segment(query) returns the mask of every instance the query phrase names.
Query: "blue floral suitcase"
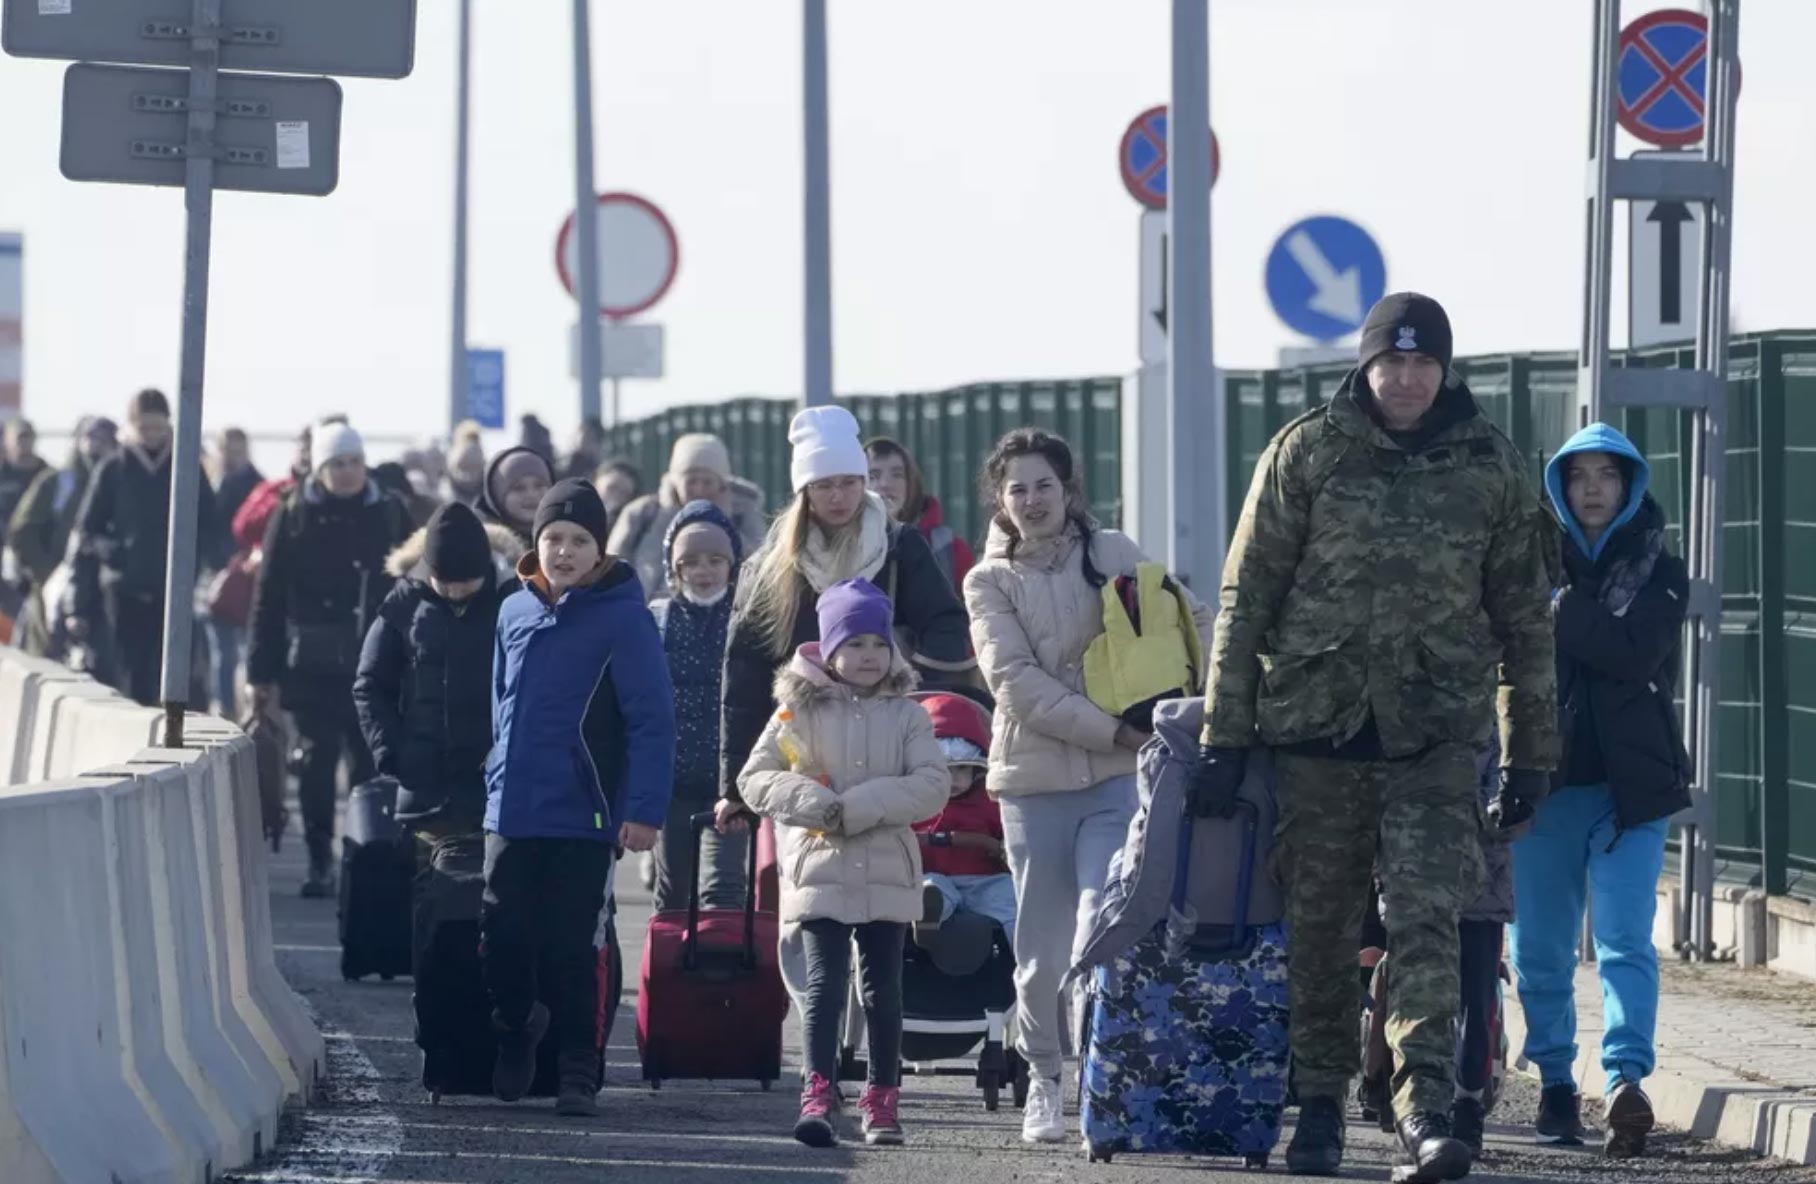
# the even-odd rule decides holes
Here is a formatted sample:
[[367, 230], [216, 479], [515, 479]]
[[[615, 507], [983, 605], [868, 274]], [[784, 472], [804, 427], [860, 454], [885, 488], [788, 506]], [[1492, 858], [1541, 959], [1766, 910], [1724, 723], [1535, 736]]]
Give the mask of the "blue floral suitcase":
[[1116, 1153], [1178, 1153], [1243, 1158], [1250, 1168], [1264, 1168], [1278, 1140], [1288, 1077], [1288, 967], [1284, 924], [1247, 925], [1246, 903], [1252, 878], [1257, 812], [1245, 801], [1230, 822], [1199, 820], [1196, 825], [1242, 825], [1248, 829], [1235, 889], [1240, 902], [1233, 927], [1180, 924], [1192, 822], [1184, 826], [1172, 917], [1093, 974], [1084, 1010], [1079, 1111], [1089, 1159], [1108, 1162]]

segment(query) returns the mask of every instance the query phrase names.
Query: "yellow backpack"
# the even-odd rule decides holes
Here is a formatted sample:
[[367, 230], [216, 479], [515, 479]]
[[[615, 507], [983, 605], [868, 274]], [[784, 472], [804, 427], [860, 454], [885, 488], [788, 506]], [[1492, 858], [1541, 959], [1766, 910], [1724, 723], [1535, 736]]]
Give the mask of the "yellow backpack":
[[[1101, 590], [1105, 632], [1092, 642], [1085, 653], [1085, 688], [1087, 696], [1104, 711], [1148, 731], [1153, 704], [1164, 699], [1193, 694], [1200, 688], [1204, 665], [1199, 635], [1188, 604], [1162, 564], [1147, 561], [1138, 565], [1134, 576], [1107, 581]], [[1132, 708], [1145, 708], [1134, 718], [1127, 718]]]

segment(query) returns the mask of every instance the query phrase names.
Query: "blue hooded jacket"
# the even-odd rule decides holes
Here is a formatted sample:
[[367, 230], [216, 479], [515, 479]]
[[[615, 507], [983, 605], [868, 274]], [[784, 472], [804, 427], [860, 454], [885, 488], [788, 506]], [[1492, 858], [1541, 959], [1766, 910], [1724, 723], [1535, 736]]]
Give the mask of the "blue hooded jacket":
[[724, 596], [712, 606], [696, 604], [679, 593], [652, 603], [651, 610], [660, 626], [675, 694], [677, 735], [675, 779], [677, 796], [703, 803], [716, 796], [718, 783], [721, 701], [724, 662], [736, 582], [744, 556], [742, 538], [727, 514], [711, 501], [696, 500], [683, 507], [671, 522], [664, 539], [664, 566], [673, 585], [674, 547], [680, 531], [697, 522], [711, 523], [729, 536], [733, 558], [731, 580]]
[[[1545, 486], [1561, 525], [1584, 555], [1594, 563], [1616, 533], [1638, 513], [1648, 491], [1650, 480], [1650, 465], [1636, 447], [1618, 430], [1606, 424], [1594, 423], [1574, 434], [1547, 463], [1545, 471]], [[1569, 507], [1565, 491], [1568, 457], [1585, 452], [1604, 452], [1630, 462], [1626, 501], [1620, 512], [1591, 547]]]
[[494, 744], [486, 763], [487, 803], [485, 829], [507, 838], [582, 838], [614, 843], [622, 820], [660, 828], [666, 819], [673, 779], [676, 732], [673, 693], [659, 635], [633, 568], [622, 561], [609, 562], [601, 573], [550, 602], [533, 551], [518, 562], [524, 587], [510, 596], [499, 611], [492, 693]]

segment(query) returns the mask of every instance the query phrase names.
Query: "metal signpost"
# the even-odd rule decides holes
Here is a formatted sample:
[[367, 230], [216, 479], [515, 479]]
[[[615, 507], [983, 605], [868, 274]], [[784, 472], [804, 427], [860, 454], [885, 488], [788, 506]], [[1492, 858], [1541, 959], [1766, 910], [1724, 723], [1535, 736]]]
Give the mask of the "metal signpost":
[[[217, 187], [276, 193], [326, 195], [338, 179], [339, 87], [331, 81], [222, 73], [226, 69], [402, 78], [414, 65], [415, 0], [315, 0], [307, 5], [278, 0], [77, 0], [6, 0], [0, 15], [0, 46], [12, 55], [78, 61], [66, 74], [61, 156], [63, 172], [72, 179], [184, 186], [187, 217], [181, 363], [174, 435], [161, 685], [165, 746], [181, 747], [190, 673], [213, 195]], [[187, 70], [124, 69], [120, 66], [176, 66]]]
[[806, 407], [834, 402], [832, 332], [829, 133], [826, 0], [802, 0], [803, 26], [802, 82], [803, 110], [804, 383], [803, 402]]
[[[594, 159], [591, 66], [590, 0], [573, 0], [574, 101], [575, 105], [575, 209], [583, 210], [596, 194]], [[579, 219], [577, 285], [569, 283], [569, 290], [580, 300], [583, 313], [580, 330], [587, 347], [583, 350], [580, 385], [582, 423], [601, 418], [600, 376], [594, 361], [597, 352], [596, 319], [588, 312], [599, 303], [600, 267], [597, 220], [593, 218]]]
[[[607, 345], [608, 325], [620, 322], [654, 306], [669, 292], [679, 270], [679, 242], [672, 223], [658, 206], [634, 193], [616, 192], [597, 195], [593, 220], [568, 216], [556, 238], [556, 267], [564, 287], [581, 302], [580, 320], [575, 332], [579, 339], [569, 353], [583, 382], [605, 376], [612, 380], [611, 422], [619, 422], [619, 383], [623, 377], [660, 377], [661, 339], [657, 333], [655, 375], [649, 374], [649, 346], [646, 338], [631, 342], [621, 337], [616, 348]], [[584, 224], [588, 221], [595, 227], [595, 270], [600, 276], [593, 305], [598, 311], [590, 316], [578, 276], [584, 275]], [[645, 359], [634, 365], [604, 368], [613, 356]]]
[[[1694, 771], [1691, 808], [1679, 820], [1682, 913], [1675, 920], [1679, 949], [1690, 958], [1709, 958], [1713, 952], [1715, 742], [1721, 623], [1722, 526], [1728, 429], [1727, 370], [1736, 98], [1739, 90], [1738, 35], [1739, 0], [1712, 0], [1713, 18], [1677, 10], [1649, 14], [1621, 29], [1619, 0], [1595, 0], [1584, 323], [1579, 359], [1578, 403], [1580, 423], [1604, 419], [1617, 407], [1658, 407], [1688, 411], [1694, 424], [1688, 468], [1691, 498], [1683, 533], [1691, 583], [1684, 679], [1685, 731]], [[1696, 269], [1695, 369], [1617, 368], [1610, 358], [1613, 204], [1622, 200], [1700, 206], [1704, 221]], [[1643, 140], [1668, 149], [1701, 143], [1700, 150], [1616, 158], [1616, 123]]]
[[1352, 221], [1334, 216], [1318, 216], [1302, 220], [1283, 232], [1269, 252], [1265, 269], [1265, 286], [1275, 314], [1290, 328], [1318, 342], [1332, 342], [1359, 330], [1368, 312], [1386, 291], [1386, 271], [1383, 253], [1367, 231]]
[[23, 348], [23, 239], [19, 234], [0, 233], [0, 418], [18, 414], [22, 406]]
[[452, 310], [450, 329], [450, 350], [449, 433], [458, 425], [468, 404], [468, 244], [470, 149], [471, 0], [459, 0], [456, 126], [456, 159]]
[[506, 374], [505, 354], [503, 350], [472, 348], [466, 351], [464, 361], [466, 401], [462, 408], [463, 418], [471, 419], [484, 429], [499, 430], [504, 428], [506, 416], [505, 378]]

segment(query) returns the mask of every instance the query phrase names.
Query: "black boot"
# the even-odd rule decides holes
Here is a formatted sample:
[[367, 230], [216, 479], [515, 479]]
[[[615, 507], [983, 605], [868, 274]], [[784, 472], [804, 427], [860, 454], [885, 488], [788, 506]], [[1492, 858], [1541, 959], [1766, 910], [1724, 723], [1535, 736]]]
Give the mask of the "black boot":
[[598, 1114], [597, 1100], [598, 1082], [597, 1078], [598, 1054], [594, 1049], [563, 1050], [558, 1058], [559, 1086], [556, 1110], [559, 1115], [573, 1117], [592, 1117]]
[[1402, 1158], [1389, 1177], [1396, 1184], [1432, 1184], [1439, 1181], [1455, 1181], [1468, 1175], [1472, 1162], [1470, 1149], [1453, 1135], [1448, 1114], [1436, 1112], [1415, 1112], [1399, 1120], [1397, 1130], [1402, 1149]]
[[493, 1077], [494, 1094], [501, 1100], [511, 1102], [522, 1098], [532, 1086], [535, 1075], [537, 1050], [550, 1025], [550, 1014], [546, 1006], [539, 1001], [534, 1003], [527, 1019], [521, 1026], [506, 1025], [494, 1013], [493, 1022], [497, 1038], [497, 1049]]
[[1574, 1084], [1564, 1083], [1543, 1087], [1535, 1126], [1536, 1132], [1540, 1137], [1565, 1145], [1580, 1145], [1585, 1134], [1580, 1115], [1580, 1099]]
[[1286, 1160], [1289, 1173], [1296, 1175], [1334, 1176], [1340, 1173], [1344, 1151], [1344, 1116], [1341, 1100], [1330, 1096], [1309, 1096], [1301, 1100], [1295, 1133], [1286, 1152]]
[[308, 870], [299, 895], [306, 899], [325, 899], [333, 896], [334, 882], [332, 863], [332, 836], [315, 834], [307, 837], [306, 842], [308, 853]]
[[1606, 1102], [1606, 1121], [1608, 1129], [1604, 1151], [1609, 1158], [1631, 1158], [1643, 1154], [1647, 1138], [1655, 1123], [1654, 1113], [1648, 1098], [1637, 1081], [1623, 1080]]
[[1485, 1110], [1483, 1102], [1479, 1099], [1465, 1096], [1457, 1098], [1452, 1104], [1451, 1119], [1453, 1136], [1468, 1147], [1473, 1158], [1478, 1158], [1482, 1155], [1485, 1120]]

